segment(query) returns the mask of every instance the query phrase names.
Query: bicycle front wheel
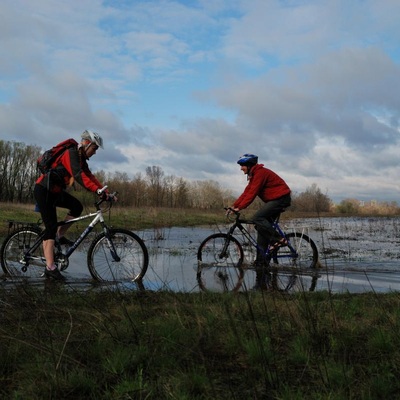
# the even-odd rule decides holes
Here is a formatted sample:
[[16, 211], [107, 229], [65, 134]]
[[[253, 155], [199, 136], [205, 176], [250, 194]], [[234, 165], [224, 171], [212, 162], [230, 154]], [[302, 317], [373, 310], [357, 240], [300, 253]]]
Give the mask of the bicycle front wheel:
[[303, 233], [297, 232], [293, 232], [285, 235], [289, 242], [288, 246], [282, 247], [272, 254], [273, 265], [271, 265], [273, 286], [281, 290], [314, 290], [318, 276], [318, 250], [313, 240]]
[[243, 249], [239, 241], [235, 238], [223, 233], [217, 233], [206, 238], [201, 244], [198, 250], [197, 258], [198, 262], [197, 275], [197, 279], [200, 289], [207, 291], [236, 291], [240, 289], [243, 281], [244, 272], [242, 266], [244, 255]]
[[108, 236], [103, 232], [96, 237], [91, 244], [88, 253], [87, 261], [89, 271], [93, 278], [99, 281], [120, 281], [129, 280], [138, 281], [144, 277], [148, 267], [149, 258], [147, 249], [142, 239], [131, 231], [123, 229], [110, 229]]
[[38, 245], [36, 250], [26, 255], [27, 252], [38, 239], [41, 233], [40, 229], [38, 229], [31, 227], [24, 227], [9, 234], [4, 240], [0, 250], [1, 264], [4, 273], [10, 276], [15, 277], [39, 278], [43, 275], [46, 263], [45, 261], [42, 244]]

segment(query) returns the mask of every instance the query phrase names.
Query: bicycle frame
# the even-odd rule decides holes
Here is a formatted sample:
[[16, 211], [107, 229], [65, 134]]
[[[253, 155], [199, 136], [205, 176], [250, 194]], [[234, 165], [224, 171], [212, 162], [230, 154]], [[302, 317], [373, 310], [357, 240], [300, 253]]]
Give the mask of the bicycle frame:
[[62, 221], [57, 224], [57, 226], [63, 226], [67, 225], [86, 219], [93, 217], [93, 219], [85, 229], [82, 233], [68, 250], [65, 255], [68, 258], [76, 249], [81, 243], [91, 232], [94, 228], [100, 221], [106, 233], [106, 228], [104, 224], [104, 218], [100, 209], [98, 211], [79, 217], [66, 221]]
[[[61, 221], [57, 223], [57, 226], [62, 226], [69, 225], [76, 222], [91, 218], [93, 219], [73, 244], [63, 256], [67, 260], [82, 242], [92, 231], [97, 224], [101, 223], [105, 234], [109, 243], [110, 247], [111, 254], [115, 262], [120, 260], [113, 243], [110, 239], [108, 233], [108, 228], [105, 223], [103, 212], [100, 208], [100, 204], [105, 200], [101, 200], [95, 203], [96, 212], [91, 213], [65, 221]], [[43, 238], [45, 234], [45, 229], [43, 231], [30, 249], [25, 253], [24, 258], [21, 262], [23, 265], [28, 266], [29, 264], [29, 260], [32, 259], [31, 254], [40, 246], [43, 241]], [[44, 257], [42, 257], [42, 261], [46, 262], [45, 261]], [[61, 248], [57, 249], [61, 251]]]
[[[236, 212], [236, 220], [229, 229], [227, 233], [229, 238], [233, 236], [236, 229], [239, 229], [242, 234], [251, 244], [258, 252], [264, 252], [264, 257], [271, 260], [272, 256], [270, 249], [271, 244], [269, 244], [266, 250], [261, 249], [258, 244], [256, 240], [248, 230], [243, 224], [255, 225], [253, 221], [241, 219], [239, 218], [240, 214]], [[287, 247], [288, 247], [291, 253], [281, 254], [274, 254], [273, 257], [278, 258], [293, 258], [298, 257], [297, 252], [291, 244], [289, 239], [279, 225], [279, 220], [280, 214], [272, 222], [272, 227], [283, 237], [288, 241]], [[221, 253], [225, 253], [229, 244], [227, 240]]]

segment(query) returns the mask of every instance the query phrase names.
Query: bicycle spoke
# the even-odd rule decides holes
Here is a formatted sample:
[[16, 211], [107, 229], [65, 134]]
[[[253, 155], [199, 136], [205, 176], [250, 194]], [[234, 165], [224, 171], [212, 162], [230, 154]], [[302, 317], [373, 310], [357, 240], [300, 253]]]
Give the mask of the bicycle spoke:
[[1, 248], [1, 264], [4, 272], [9, 275], [14, 277], [33, 278], [37, 278], [42, 276], [44, 272], [45, 262], [42, 245], [41, 245], [32, 253], [26, 258], [27, 266], [23, 262], [25, 254], [37, 240], [40, 234], [40, 230], [33, 229], [26, 227], [28, 228], [22, 228], [10, 234], [4, 241]]
[[90, 247], [88, 253], [88, 265], [90, 273], [96, 280], [103, 281], [112, 281], [137, 280], [143, 278], [148, 266], [148, 253], [143, 241], [136, 235], [128, 230], [120, 229], [116, 229], [111, 232], [112, 245], [103, 233], [96, 237]]
[[318, 272], [316, 268], [318, 257], [317, 249], [313, 241], [305, 234], [295, 232], [287, 235], [289, 241], [289, 245], [278, 249], [278, 251], [274, 252], [272, 257], [272, 261], [270, 268], [274, 275], [274, 289], [287, 291], [292, 290], [314, 290]]
[[207, 238], [200, 246], [198, 252], [198, 261], [197, 278], [199, 286], [202, 290], [217, 291], [235, 291], [240, 288], [243, 278], [244, 273], [242, 268], [243, 256], [243, 251], [241, 245], [237, 240], [232, 238], [227, 243], [227, 235], [221, 234], [215, 234]]

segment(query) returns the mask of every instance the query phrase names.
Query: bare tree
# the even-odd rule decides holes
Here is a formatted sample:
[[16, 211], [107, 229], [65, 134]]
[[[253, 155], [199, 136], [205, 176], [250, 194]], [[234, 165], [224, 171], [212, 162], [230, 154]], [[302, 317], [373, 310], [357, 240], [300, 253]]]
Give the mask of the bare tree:
[[39, 147], [35, 146], [28, 146], [19, 142], [5, 142], [0, 140], [0, 201], [12, 201], [25, 202], [32, 199], [32, 188], [37, 177], [36, 161], [41, 151]]
[[0, 201], [8, 201], [7, 194], [8, 189], [7, 185], [11, 159], [11, 143], [0, 140]]
[[189, 206], [190, 205], [189, 194], [189, 186], [187, 182], [182, 178], [179, 178], [177, 182], [175, 193], [175, 202], [174, 206], [176, 207], [185, 208]]
[[146, 167], [146, 175], [148, 182], [148, 193], [149, 205], [157, 207], [162, 206], [165, 192], [163, 183], [163, 179], [164, 173], [161, 167], [158, 166]]
[[210, 180], [205, 181], [197, 181], [192, 184], [190, 192], [192, 205], [197, 208], [222, 208], [224, 205], [224, 199], [223, 192], [217, 182]]
[[129, 176], [126, 172], [118, 172], [118, 171], [112, 174], [110, 172], [103, 181], [103, 182], [107, 184], [110, 190], [118, 192], [118, 196], [120, 200], [120, 205], [126, 205], [129, 203], [131, 183]]
[[317, 184], [313, 183], [310, 187], [307, 188], [305, 192], [303, 192], [298, 195], [294, 195], [292, 201], [292, 205], [291, 209], [294, 211], [313, 212], [329, 212], [332, 206], [332, 202], [329, 197], [325, 194], [323, 194]]
[[141, 173], [137, 173], [132, 181], [131, 181], [129, 193], [129, 205], [137, 207], [146, 206], [147, 190], [147, 183], [143, 177]]

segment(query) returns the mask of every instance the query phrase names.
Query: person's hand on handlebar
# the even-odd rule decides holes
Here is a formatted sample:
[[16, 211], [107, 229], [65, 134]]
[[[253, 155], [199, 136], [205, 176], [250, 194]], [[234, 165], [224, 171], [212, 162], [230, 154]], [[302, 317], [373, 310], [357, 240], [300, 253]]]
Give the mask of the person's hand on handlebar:
[[238, 208], [231, 207], [227, 207], [225, 208], [226, 210], [226, 216], [228, 216], [233, 213], [236, 213], [240, 211]]
[[107, 193], [107, 196], [106, 201], [108, 201], [117, 202], [118, 200], [117, 196], [117, 192], [113, 192], [115, 193]]
[[118, 201], [117, 194], [117, 192], [111, 193], [108, 192], [107, 187], [108, 186], [106, 186], [101, 189], [99, 189], [98, 188], [97, 193], [102, 200], [107, 201], [111, 201], [115, 202]]

